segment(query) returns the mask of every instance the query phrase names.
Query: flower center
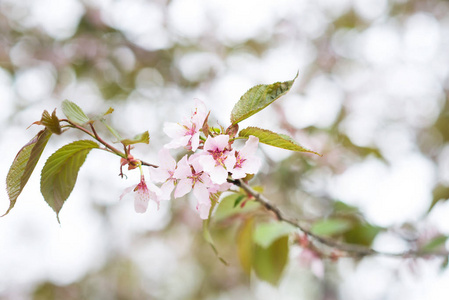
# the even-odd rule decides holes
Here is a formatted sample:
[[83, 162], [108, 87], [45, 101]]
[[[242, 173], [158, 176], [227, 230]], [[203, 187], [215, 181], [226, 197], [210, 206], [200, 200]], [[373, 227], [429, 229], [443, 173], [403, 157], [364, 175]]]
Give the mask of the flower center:
[[224, 166], [224, 162], [227, 157], [226, 153], [225, 155], [225, 150], [222, 150], [217, 149], [213, 150], [208, 150], [208, 151], [212, 156], [216, 163], [216, 166], [220, 165]]
[[194, 166], [191, 166], [192, 174], [193, 175], [187, 177], [192, 180], [192, 186], [193, 186], [198, 182], [202, 183], [201, 177], [203, 173], [203, 171], [199, 172], [196, 172], [193, 167]]
[[139, 184], [138, 184], [134, 190], [135, 191], [139, 193], [146, 194], [150, 193], [149, 192], [148, 188], [144, 180], [142, 179]]
[[236, 152], [236, 162], [234, 168], [242, 168], [242, 164], [247, 160], [243, 158], [242, 158], [238, 152]]
[[186, 130], [186, 131], [184, 135], [185, 136], [193, 136], [196, 132], [196, 126], [197, 125], [193, 124], [192, 125], [190, 128], [186, 126], [184, 126]]

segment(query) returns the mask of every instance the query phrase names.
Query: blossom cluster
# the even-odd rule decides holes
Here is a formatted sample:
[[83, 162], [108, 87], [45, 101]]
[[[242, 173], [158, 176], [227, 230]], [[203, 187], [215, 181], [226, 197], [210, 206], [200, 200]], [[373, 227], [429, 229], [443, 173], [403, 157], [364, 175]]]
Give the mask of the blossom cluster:
[[[261, 164], [260, 158], [255, 155], [259, 141], [257, 137], [250, 136], [243, 147], [239, 150], [233, 148], [234, 138], [220, 130], [210, 130], [207, 125], [208, 113], [205, 104], [200, 100], [196, 99], [195, 107], [190, 116], [185, 118], [179, 123], [165, 123], [163, 130], [172, 140], [158, 152], [159, 167], [150, 169], [150, 177], [153, 182], [160, 183], [160, 188], [151, 182], [146, 182], [142, 172], [140, 183], [127, 189], [122, 196], [134, 189], [135, 195], [135, 212], [142, 213], [146, 211], [150, 199], [154, 201], [159, 205], [160, 200], [170, 200], [172, 193], [175, 199], [181, 197], [192, 191], [197, 201], [197, 209], [202, 219], [207, 219], [211, 205], [212, 199], [216, 199], [219, 193], [230, 189], [233, 185], [228, 182], [228, 178], [239, 179], [258, 172]], [[191, 151], [177, 162], [170, 154], [170, 149], [183, 148]]]

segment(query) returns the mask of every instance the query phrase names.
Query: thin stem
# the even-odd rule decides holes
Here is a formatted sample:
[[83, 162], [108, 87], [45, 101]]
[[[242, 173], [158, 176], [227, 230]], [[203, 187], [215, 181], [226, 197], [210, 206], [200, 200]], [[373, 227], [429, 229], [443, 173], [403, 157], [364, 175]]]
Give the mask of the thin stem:
[[114, 147], [102, 139], [97, 133], [92, 123], [89, 123], [90, 126], [92, 130], [92, 132], [91, 132], [83, 127], [76, 124], [67, 119], [60, 119], [60, 121], [63, 121], [69, 123], [72, 127], [82, 131], [98, 141], [102, 144], [113, 153], [121, 157], [126, 158], [126, 155], [122, 152], [118, 150]]
[[149, 163], [148, 163], [144, 161], [140, 160], [142, 165], [146, 166], [155, 167], [153, 168], [158, 168], [159, 166]]
[[67, 119], [60, 119], [60, 121], [64, 121], [68, 123], [73, 127], [77, 129], [82, 131], [87, 134], [93, 138], [95, 138], [95, 135], [91, 132], [84, 128], [74, 123]]
[[[102, 139], [97, 133], [92, 123], [89, 123], [90, 126], [92, 130], [92, 132], [91, 132], [83, 127], [76, 124], [67, 119], [62, 119], [59, 121], [64, 121], [70, 124], [70, 126], [77, 129], [82, 131], [98, 141], [106, 147], [105, 151], [106, 150], [120, 156], [120, 157], [127, 158], [128, 153], [124, 153], [120, 151]], [[147, 166], [158, 168], [158, 166], [153, 164], [142, 161], [141, 160], [141, 164]]]
[[315, 234], [308, 228], [302, 225], [297, 221], [286, 216], [263, 195], [257, 192], [242, 180], [238, 180], [231, 180], [232, 183], [240, 187], [249, 195], [250, 195], [266, 209], [272, 212], [278, 220], [288, 223], [297, 228], [309, 237], [311, 237], [320, 243], [325, 245], [342, 251], [357, 257], [361, 257], [375, 255], [393, 257], [412, 257], [435, 256], [448, 256], [449, 252], [446, 251], [427, 253], [420, 251], [409, 250], [409, 251], [395, 253], [378, 251], [371, 248], [359, 245], [343, 243], [338, 241], [320, 236]]
[[94, 136], [98, 141], [111, 150], [116, 154], [124, 158], [125, 158], [128, 156], [122, 152], [111, 145], [103, 140], [97, 133], [92, 123], [89, 123], [90, 126], [94, 135]]

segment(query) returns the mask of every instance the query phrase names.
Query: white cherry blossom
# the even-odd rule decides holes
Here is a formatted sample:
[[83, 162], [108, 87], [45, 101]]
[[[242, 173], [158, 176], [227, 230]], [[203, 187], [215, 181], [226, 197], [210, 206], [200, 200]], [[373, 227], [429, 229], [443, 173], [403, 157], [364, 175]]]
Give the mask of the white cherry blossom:
[[229, 135], [219, 135], [215, 137], [209, 137], [206, 141], [204, 145], [204, 152], [199, 159], [200, 164], [209, 175], [212, 181], [217, 184], [221, 184], [225, 183], [228, 176], [228, 172], [226, 169], [226, 165], [231, 165], [235, 164], [235, 156], [229, 154], [233, 153], [228, 149]]
[[173, 176], [176, 168], [176, 161], [170, 154], [169, 150], [166, 148], [162, 148], [158, 154], [160, 164], [158, 168], [150, 168], [151, 177], [154, 181], [159, 183], [163, 183], [161, 187], [161, 193], [160, 200], [170, 200], [170, 196], [175, 186], [176, 180]]
[[249, 136], [249, 138], [246, 142], [243, 148], [239, 151], [234, 150], [230, 155], [235, 157], [235, 160], [227, 160], [225, 164], [228, 171], [232, 173], [232, 178], [237, 179], [244, 178], [248, 174], [254, 174], [258, 172], [261, 165], [261, 161], [260, 157], [256, 156], [255, 153], [258, 147], [259, 139], [254, 136]]
[[206, 107], [204, 103], [199, 99], [195, 99], [195, 107], [190, 117], [186, 118], [180, 123], [165, 122], [163, 130], [169, 137], [173, 138], [171, 142], [165, 145], [166, 148], [174, 148], [185, 147], [193, 151], [196, 151], [199, 145], [200, 137], [200, 131], [206, 119], [207, 115]]
[[[193, 190], [193, 193], [198, 202], [197, 209], [200, 213], [200, 217], [207, 220], [208, 214], [208, 209], [211, 205], [210, 200], [210, 194], [208, 190], [212, 183], [207, 173], [206, 173], [198, 162], [198, 156], [194, 154], [189, 157], [185, 156], [179, 161], [173, 177], [179, 180], [178, 181], [174, 194], [175, 198], [181, 197]], [[207, 214], [204, 213], [207, 209]]]
[[141, 180], [138, 184], [131, 186], [125, 189], [123, 193], [120, 195], [120, 201], [124, 196], [132, 191], [134, 192], [134, 208], [137, 213], [143, 213], [147, 211], [149, 200], [152, 200], [156, 202], [159, 209], [159, 197], [161, 194], [161, 190], [155, 185], [151, 182], [146, 182], [142, 174]]

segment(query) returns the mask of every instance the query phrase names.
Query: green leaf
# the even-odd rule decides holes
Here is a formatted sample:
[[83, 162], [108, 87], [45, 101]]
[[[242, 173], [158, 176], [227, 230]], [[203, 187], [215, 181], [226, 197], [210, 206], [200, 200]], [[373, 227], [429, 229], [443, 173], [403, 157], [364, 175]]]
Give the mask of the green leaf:
[[358, 224], [353, 226], [350, 230], [345, 232], [343, 236], [347, 243], [356, 244], [366, 246], [371, 246], [372, 242], [379, 232], [383, 230], [383, 227], [374, 226], [370, 224]]
[[7, 211], [3, 216], [9, 213], [9, 212], [14, 206], [18, 197], [22, 191], [30, 177], [46, 145], [52, 134], [49, 129], [46, 128], [41, 131], [23, 147], [20, 150], [16, 156], [9, 170], [6, 178], [7, 190], [10, 202], [10, 205]]
[[423, 246], [420, 249], [421, 252], [428, 253], [435, 252], [433, 251], [440, 250], [437, 248], [441, 248], [444, 249], [444, 246], [448, 238], [448, 236], [441, 235], [431, 240]]
[[283, 236], [273, 242], [269, 247], [265, 248], [255, 244], [255, 248], [253, 262], [253, 267], [257, 276], [262, 280], [268, 282], [273, 285], [276, 285], [279, 281], [282, 275], [284, 269], [288, 260], [289, 247], [288, 242], [288, 236]]
[[116, 143], [124, 139], [120, 136], [120, 135], [114, 128], [107, 124], [105, 116], [106, 116], [113, 113], [114, 111], [114, 110], [111, 106], [108, 110], [101, 114], [95, 117], [91, 118], [91, 121], [96, 121], [98, 120], [103, 123], [110, 132], [117, 140]]
[[286, 236], [295, 231], [295, 227], [287, 223], [283, 222], [272, 222], [268, 223], [262, 223], [258, 225], [255, 231], [253, 238], [255, 243], [264, 248], [266, 248], [270, 245], [276, 240], [281, 237]]
[[64, 100], [62, 104], [62, 108], [63, 112], [70, 121], [78, 125], [82, 125], [90, 121], [90, 120], [78, 105], [68, 100]]
[[260, 207], [259, 203], [255, 201], [247, 201], [244, 207], [234, 206], [236, 200], [240, 198], [243, 194], [238, 193], [232, 194], [223, 198], [220, 202], [214, 215], [214, 222], [218, 222], [238, 214], [242, 214], [250, 212], [255, 210]]
[[442, 184], [438, 184], [433, 190], [432, 195], [433, 193], [433, 199], [428, 211], [432, 210], [432, 209], [436, 204], [437, 203], [442, 200], [445, 201], [448, 199], [449, 199], [449, 186], [444, 185]]
[[99, 148], [98, 144], [89, 140], [80, 140], [66, 145], [59, 149], [48, 158], [41, 173], [41, 191], [45, 200], [56, 213], [57, 217], [64, 203], [69, 196], [75, 185], [78, 173], [80, 168], [84, 162], [88, 153], [94, 148]]
[[249, 218], [241, 225], [237, 233], [237, 250], [240, 263], [243, 269], [247, 275], [251, 274], [252, 263], [254, 250], [254, 243], [252, 238], [254, 230], [254, 218]]
[[358, 214], [360, 213], [358, 208], [341, 201], [335, 201], [333, 206], [334, 212], [334, 214], [349, 214], [351, 215]]
[[53, 133], [58, 134], [58, 136], [62, 132], [60, 124], [59, 119], [56, 115], [56, 109], [55, 109], [52, 114], [51, 116], [48, 111], [45, 110], [42, 115], [42, 117], [40, 123]]
[[282, 82], [277, 82], [273, 84], [267, 85], [258, 85], [253, 87], [246, 92], [235, 105], [231, 113], [231, 120], [232, 124], [236, 124], [260, 111], [289, 91], [294, 82], [298, 75], [296, 75], [294, 79], [290, 81]]
[[146, 130], [145, 132], [137, 135], [131, 139], [125, 139], [121, 140], [121, 143], [126, 146], [129, 145], [138, 143], [142, 143], [149, 144], [150, 139], [148, 130], [147, 132]]
[[242, 202], [242, 200], [246, 199], [248, 197], [245, 195], [241, 194], [237, 199], [236, 197], [234, 204], [234, 208]]
[[239, 132], [239, 137], [244, 138], [248, 138], [252, 135], [259, 138], [259, 142], [269, 145], [289, 150], [293, 151], [302, 152], [306, 152], [316, 154], [321, 156], [321, 154], [305, 148], [300, 145], [290, 137], [286, 135], [273, 132], [272, 131], [255, 127], [247, 127]]
[[314, 223], [311, 229], [311, 232], [317, 235], [324, 236], [331, 236], [343, 233], [351, 229], [353, 225], [353, 224], [350, 220], [342, 219], [325, 219]]

